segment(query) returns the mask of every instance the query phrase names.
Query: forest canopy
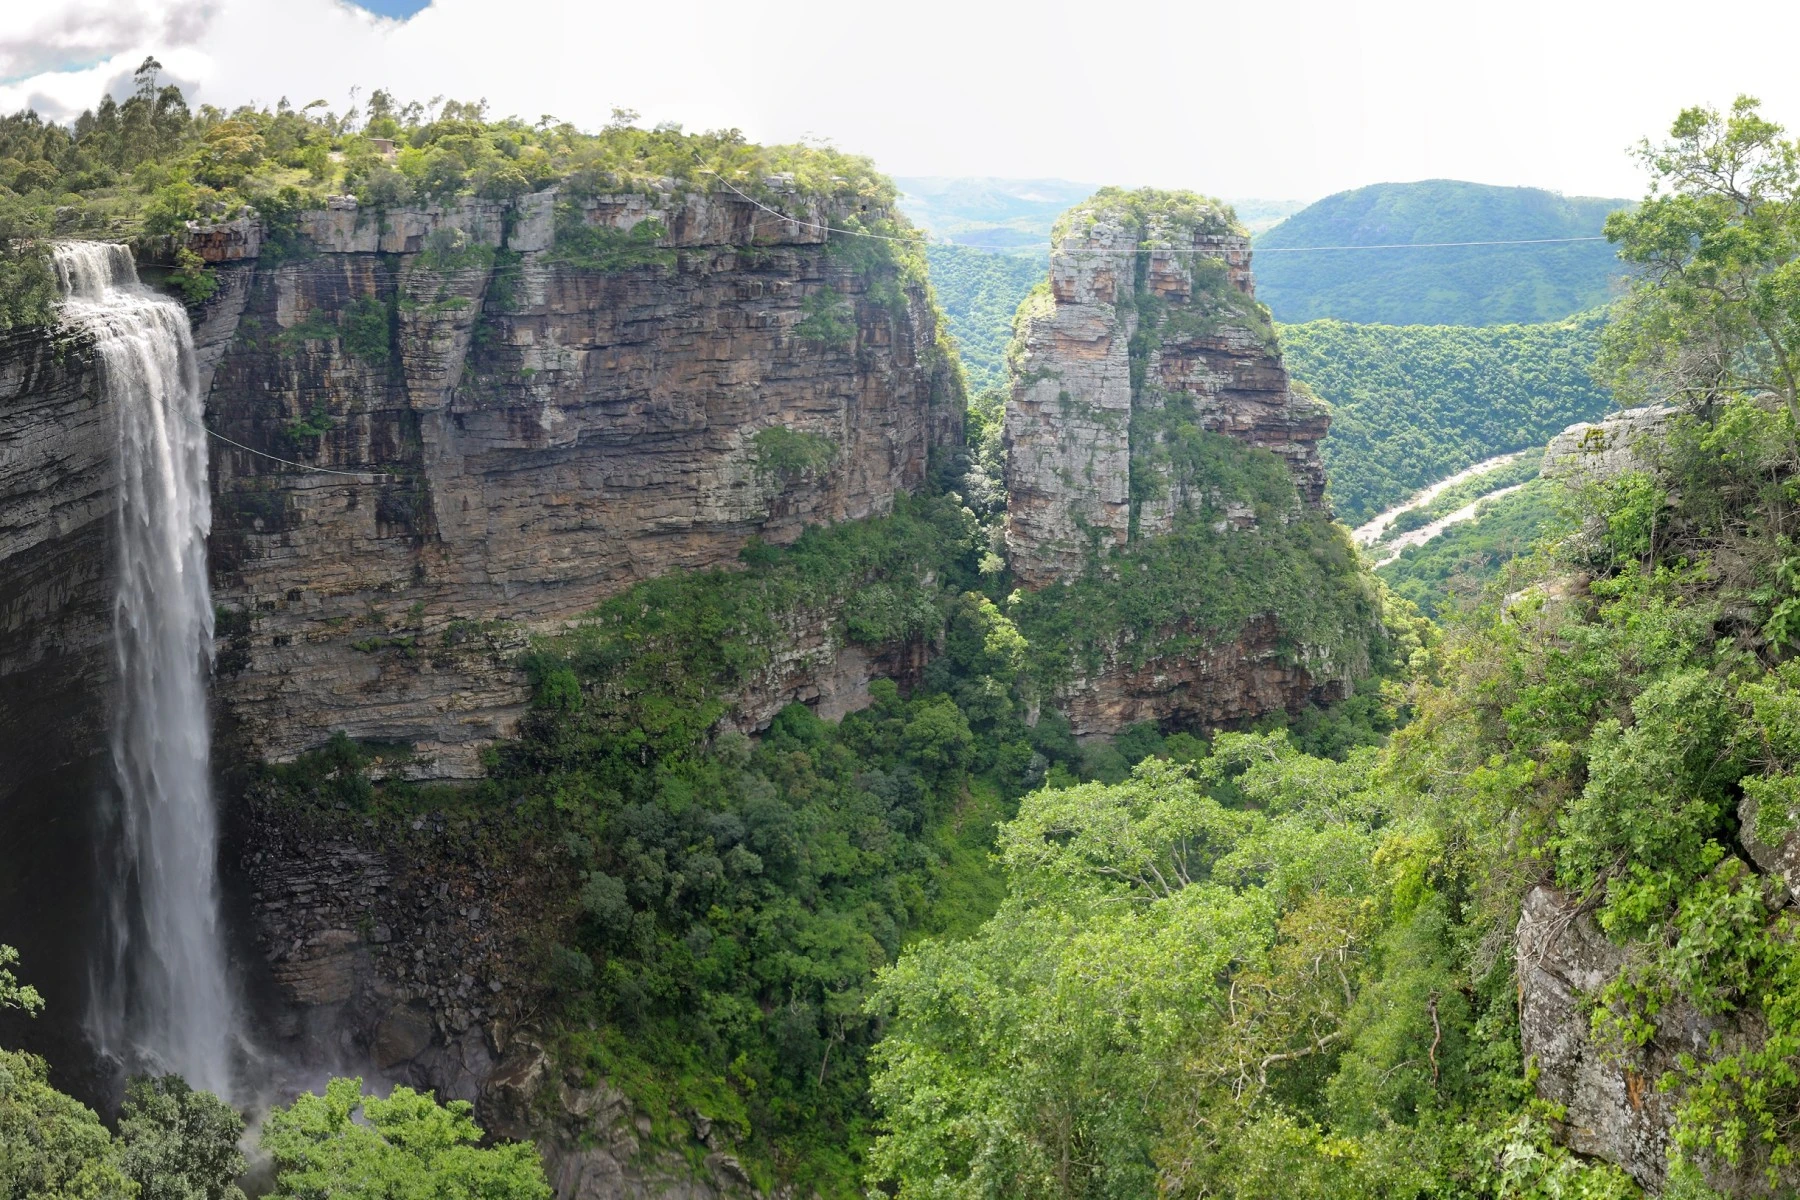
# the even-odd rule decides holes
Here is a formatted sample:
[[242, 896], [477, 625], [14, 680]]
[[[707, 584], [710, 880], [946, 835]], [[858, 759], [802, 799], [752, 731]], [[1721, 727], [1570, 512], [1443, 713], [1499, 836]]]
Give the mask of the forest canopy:
[[47, 321], [55, 290], [40, 244], [51, 235], [139, 239], [177, 232], [189, 221], [224, 221], [254, 212], [279, 246], [304, 209], [323, 207], [327, 195], [349, 195], [373, 210], [473, 197], [503, 202], [556, 185], [568, 196], [676, 187], [702, 191], [734, 189], [770, 202], [796, 192], [887, 208], [896, 198], [895, 186], [866, 158], [815, 145], [757, 146], [735, 129], [689, 134], [675, 124], [639, 129], [635, 113], [619, 110], [603, 129], [589, 132], [546, 115], [533, 121], [490, 115], [486, 101], [404, 102], [380, 88], [340, 113], [318, 100], [296, 107], [283, 97], [274, 107], [191, 108], [177, 85], [160, 83], [160, 63], [148, 58], [136, 72], [134, 92], [121, 102], [108, 95], [68, 126], [46, 120], [29, 109], [0, 118], [0, 329]]

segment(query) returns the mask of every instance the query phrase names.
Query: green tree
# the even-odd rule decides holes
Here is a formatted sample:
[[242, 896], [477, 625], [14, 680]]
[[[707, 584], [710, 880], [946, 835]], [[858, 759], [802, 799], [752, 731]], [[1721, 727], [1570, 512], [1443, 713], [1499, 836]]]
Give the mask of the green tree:
[[1770, 392], [1780, 395], [1800, 426], [1800, 144], [1785, 138], [1783, 128], [1761, 116], [1757, 99], [1741, 95], [1726, 114], [1700, 106], [1682, 111], [1663, 145], [1642, 144], [1639, 153], [1650, 176], [1650, 193], [1637, 211], [1614, 213], [1605, 227], [1624, 260], [1639, 267], [1622, 318], [1609, 333], [1605, 362], [1621, 395], [1638, 400], [1674, 400], [1693, 410], [1711, 413], [1720, 401], [1734, 395]]
[[533, 1145], [527, 1141], [479, 1148], [483, 1133], [472, 1118], [472, 1106], [464, 1100], [441, 1105], [429, 1094], [397, 1086], [386, 1099], [363, 1093], [361, 1079], [331, 1079], [323, 1096], [307, 1093], [268, 1114], [260, 1144], [273, 1157], [277, 1170], [274, 1196], [280, 1200], [546, 1200], [551, 1194]]
[[56, 286], [45, 241], [48, 224], [45, 214], [19, 197], [0, 189], [0, 332], [19, 326], [48, 324], [53, 318]]
[[0, 943], [0, 1009], [11, 1008], [21, 1009], [28, 1015], [35, 1015], [42, 1007], [42, 998], [34, 988], [19, 983], [12, 969], [18, 963], [18, 952], [12, 947]]
[[193, 1089], [177, 1075], [135, 1079], [129, 1081], [119, 1123], [119, 1169], [139, 1186], [139, 1200], [244, 1200], [236, 1181], [247, 1164], [237, 1145], [246, 1125], [241, 1114], [214, 1094]]
[[[114, 1163], [112, 1138], [92, 1110], [49, 1086], [45, 1061], [33, 1055], [0, 1049], [0, 1200], [36, 1200], [40, 1197], [75, 1200], [132, 1200], [135, 1187]], [[34, 1016], [43, 1006], [36, 989], [20, 984], [10, 968], [19, 960], [11, 946], [0, 945], [0, 1009], [18, 1008]]]

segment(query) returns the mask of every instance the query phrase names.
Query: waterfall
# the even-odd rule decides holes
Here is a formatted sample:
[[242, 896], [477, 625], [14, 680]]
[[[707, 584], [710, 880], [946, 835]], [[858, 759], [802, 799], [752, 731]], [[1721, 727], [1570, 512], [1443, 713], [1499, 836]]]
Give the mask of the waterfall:
[[182, 306], [142, 286], [126, 246], [72, 241], [54, 246], [64, 321], [91, 336], [104, 400], [117, 421], [116, 593], [113, 620], [117, 697], [111, 721], [111, 751], [119, 791], [111, 807], [103, 873], [109, 929], [96, 966], [88, 1026], [102, 1051], [132, 1071], [177, 1071], [195, 1086], [230, 1095], [239, 1006], [227, 970], [216, 873], [217, 820], [210, 784], [207, 684], [213, 640], [213, 615], [205, 558], [210, 519], [206, 447], [190, 326]]

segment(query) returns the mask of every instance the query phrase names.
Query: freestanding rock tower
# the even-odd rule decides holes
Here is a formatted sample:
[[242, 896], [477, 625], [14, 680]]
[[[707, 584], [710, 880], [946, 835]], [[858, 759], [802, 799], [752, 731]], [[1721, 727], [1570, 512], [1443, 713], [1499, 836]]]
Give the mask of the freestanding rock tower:
[[1018, 320], [1012, 395], [1006, 417], [1009, 507], [1008, 548], [1014, 572], [1030, 587], [1080, 574], [1093, 553], [1169, 532], [1197, 481], [1182, 479], [1163, 450], [1170, 422], [1185, 420], [1285, 458], [1304, 504], [1321, 505], [1326, 479], [1317, 448], [1330, 423], [1326, 408], [1288, 379], [1267, 311], [1254, 300], [1248, 235], [1223, 205], [1191, 194], [1107, 189], [1063, 216], [1054, 233], [1048, 287], [1029, 299]]

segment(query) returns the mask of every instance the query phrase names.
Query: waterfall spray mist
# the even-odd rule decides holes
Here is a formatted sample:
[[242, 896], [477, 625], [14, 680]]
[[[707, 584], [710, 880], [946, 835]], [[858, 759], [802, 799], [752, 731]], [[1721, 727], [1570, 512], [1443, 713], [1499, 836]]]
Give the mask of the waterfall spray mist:
[[213, 614], [204, 555], [210, 520], [206, 448], [189, 321], [182, 306], [141, 286], [128, 248], [104, 243], [60, 243], [54, 251], [66, 322], [91, 335], [104, 397], [118, 424], [114, 642], [118, 697], [111, 724], [111, 749], [119, 789], [108, 844], [108, 936], [96, 967], [89, 1027], [103, 1050], [134, 1071], [176, 1071], [198, 1087], [230, 1094], [239, 1010], [227, 971], [217, 887], [217, 818], [211, 793], [206, 683], [213, 640]]

